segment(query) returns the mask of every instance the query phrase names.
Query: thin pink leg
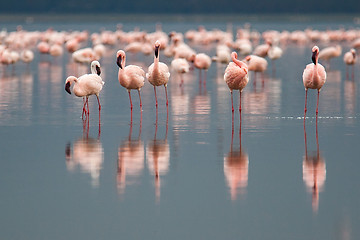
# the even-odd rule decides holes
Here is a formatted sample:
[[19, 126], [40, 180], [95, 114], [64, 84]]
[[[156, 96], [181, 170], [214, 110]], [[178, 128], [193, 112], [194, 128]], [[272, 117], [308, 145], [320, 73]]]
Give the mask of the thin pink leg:
[[168, 101], [167, 90], [167, 86], [165, 83], [164, 87], [165, 87], [166, 101], [166, 106], [168, 106]]
[[142, 109], [142, 102], [141, 98], [140, 89], [138, 89], [138, 91], [140, 102], [140, 109]]
[[319, 96], [320, 90], [318, 90], [317, 102], [316, 115], [318, 115], [318, 110], [319, 100]]
[[89, 108], [88, 99], [88, 95], [86, 98], [87, 112], [88, 117], [89, 115]]
[[156, 87], [154, 86], [155, 99], [156, 103], [156, 108], [158, 105], [156, 92]]
[[241, 108], [241, 102], [242, 92], [240, 90], [240, 97], [239, 95], [240, 100], [239, 107], [239, 111], [240, 113], [242, 109]]
[[305, 95], [305, 101], [304, 114], [306, 114], [307, 110], [307, 95], [308, 89], [305, 89], [306, 94]]
[[98, 101], [99, 111], [101, 111], [101, 105], [99, 99], [99, 98], [100, 97], [96, 96]]
[[129, 97], [130, 103], [130, 107], [132, 111], [133, 107], [131, 97], [130, 90], [128, 90]]
[[233, 99], [233, 92], [231, 90], [231, 98], [232, 108], [232, 112], [234, 112]]
[[183, 85], [184, 80], [183, 79], [183, 74], [180, 74], [181, 82], [180, 83], [180, 87], [184, 86]]
[[84, 113], [86, 116], [86, 110], [85, 105], [86, 107], [86, 101], [84, 97], [83, 98], [83, 104], [84, 102], [82, 114], [82, 119], [84, 119]]

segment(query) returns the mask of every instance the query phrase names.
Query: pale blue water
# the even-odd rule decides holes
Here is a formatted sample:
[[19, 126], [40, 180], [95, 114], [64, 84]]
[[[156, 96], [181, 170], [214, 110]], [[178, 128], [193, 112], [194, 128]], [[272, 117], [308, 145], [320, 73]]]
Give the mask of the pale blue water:
[[[8, 68], [7, 77], [0, 78], [0, 144], [1, 148], [0, 187], [0, 239], [359, 239], [360, 166], [359, 159], [359, 64], [355, 69], [355, 80], [347, 80], [342, 57], [332, 61], [327, 81], [320, 94], [318, 129], [319, 158], [311, 162], [317, 155], [315, 107], [316, 103], [316, 91], [309, 91], [309, 106], [306, 130], [308, 162], [306, 158], [303, 119], [304, 89], [302, 83], [302, 70], [311, 60], [311, 45], [302, 46], [290, 45], [285, 48], [283, 57], [276, 62], [276, 74], [268, 70], [264, 87], [258, 84], [254, 90], [252, 74], [250, 82], [243, 92], [241, 128], [241, 144], [239, 137], [240, 122], [238, 110], [234, 115], [234, 133], [232, 138], [232, 116], [229, 90], [222, 79], [225, 67], [213, 63], [207, 74], [206, 89], [199, 87], [197, 70], [188, 74], [183, 90], [178, 87], [179, 80], [173, 73], [169, 83], [169, 107], [167, 116], [164, 88], [157, 88], [159, 103], [157, 120], [152, 86], [147, 81], [142, 90], [143, 110], [140, 114], [137, 92], [132, 92], [133, 104], [132, 125], [127, 92], [118, 84], [115, 57], [116, 47], [108, 50], [108, 55], [101, 61], [105, 86], [99, 97], [102, 104], [100, 130], [96, 98], [90, 97], [90, 118], [88, 134], [81, 118], [82, 100], [64, 92], [64, 81], [71, 71], [67, 53], [57, 62], [37, 54], [28, 71], [23, 63], [16, 64], [13, 74]], [[29, 30], [44, 30], [52, 26], [57, 30], [80, 30], [99, 31], [102, 27], [115, 31], [117, 22], [78, 23], [36, 22], [22, 26]], [[184, 31], [202, 24], [209, 29], [215, 27], [226, 30], [227, 21], [214, 22], [188, 21], [181, 22], [167, 21], [162, 23], [164, 31]], [[252, 26], [260, 31], [267, 29], [304, 29], [312, 24], [308, 22], [285, 22], [275, 21], [259, 21], [251, 22]], [[318, 21], [313, 27], [320, 29], [357, 26], [351, 21], [334, 21]], [[153, 32], [157, 21], [145, 22], [123, 22], [125, 31], [137, 27]], [[142, 62], [145, 69], [152, 62], [152, 58], [139, 55], [128, 62]], [[23, 22], [2, 23], [10, 31]], [[245, 22], [233, 22], [234, 29]], [[169, 64], [170, 60], [161, 55], [161, 60]], [[351, 47], [343, 43], [343, 53]], [[211, 55], [215, 52], [212, 48], [205, 51]], [[313, 162], [317, 163], [316, 171], [312, 171]], [[238, 105], [238, 92], [233, 101]], [[314, 178], [318, 187], [314, 191]]]

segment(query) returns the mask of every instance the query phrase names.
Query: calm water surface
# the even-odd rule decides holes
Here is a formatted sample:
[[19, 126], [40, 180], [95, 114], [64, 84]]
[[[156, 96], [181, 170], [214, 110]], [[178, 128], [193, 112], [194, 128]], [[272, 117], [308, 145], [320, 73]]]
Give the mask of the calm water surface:
[[[100, 97], [102, 105], [100, 127], [96, 98], [90, 97], [90, 120], [85, 125], [81, 118], [82, 100], [64, 92], [64, 81], [68, 75], [90, 71], [88, 67], [70, 63], [68, 53], [58, 59], [36, 55], [29, 68], [21, 62], [0, 79], [0, 142], [1, 149], [0, 188], [0, 239], [298, 239], [359, 239], [360, 203], [359, 120], [359, 64], [355, 68], [355, 80], [348, 80], [342, 58], [334, 59], [331, 63], [327, 81], [321, 92], [317, 126], [315, 115], [316, 91], [309, 91], [308, 113], [304, 132], [303, 118], [304, 90], [302, 82], [302, 70], [311, 60], [311, 46], [286, 45], [283, 57], [275, 63], [276, 71], [272, 71], [270, 62], [263, 87], [259, 78], [255, 87], [253, 73], [243, 93], [241, 121], [237, 110], [232, 121], [230, 93], [223, 80], [225, 66], [213, 63], [207, 74], [206, 87], [199, 85], [199, 74], [196, 70], [185, 76], [185, 86], [179, 89], [180, 78], [173, 73], [169, 83], [169, 106], [166, 110], [164, 88], [158, 88], [159, 108], [156, 112], [152, 86], [147, 81], [142, 90], [143, 109], [140, 113], [137, 92], [132, 92], [134, 108], [131, 116], [127, 92], [118, 84], [115, 54], [120, 46], [108, 49], [108, 54], [101, 60], [104, 84]], [[117, 22], [95, 23], [35, 22], [23, 26], [29, 30], [44, 30], [52, 25], [57, 30], [80, 30], [99, 31], [103, 27], [115, 31]], [[216, 27], [225, 30], [227, 22], [170, 22], [163, 22], [163, 30], [185, 31], [203, 24], [209, 29]], [[305, 29], [310, 23], [284, 23], [275, 21], [253, 22], [252, 27], [261, 31], [268, 29]], [[318, 22], [313, 27], [322, 30], [327, 28], [356, 27], [352, 22]], [[156, 21], [148, 23], [134, 22], [123, 23], [125, 31], [136, 27], [154, 32]], [[140, 54], [128, 58], [127, 62], [142, 65], [146, 70], [153, 60], [153, 56], [145, 57]], [[207, 48], [193, 46], [196, 50], [214, 54], [214, 46]], [[14, 31], [17, 23], [3, 23], [10, 31]], [[169, 64], [171, 60], [161, 55], [161, 60]], [[343, 42], [343, 53], [351, 47]], [[234, 102], [238, 105], [238, 92], [234, 93]], [[245, 22], [233, 22], [234, 28]]]

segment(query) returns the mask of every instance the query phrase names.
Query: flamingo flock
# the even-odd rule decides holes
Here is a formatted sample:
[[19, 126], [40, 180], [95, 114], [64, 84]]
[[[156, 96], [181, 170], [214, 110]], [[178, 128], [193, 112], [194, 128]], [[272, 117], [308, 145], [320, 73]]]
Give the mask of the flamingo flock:
[[[321, 31], [308, 28], [304, 30], [286, 31], [267, 30], [262, 33], [251, 29], [249, 24], [237, 29], [235, 33], [231, 30], [223, 31], [218, 29], [208, 30], [201, 25], [196, 31], [192, 29], [183, 33], [174, 31], [166, 34], [158, 24], [156, 31], [148, 33], [137, 28], [126, 33], [119, 24], [116, 31], [103, 30], [99, 32], [79, 31], [57, 31], [51, 28], [44, 31], [27, 31], [19, 26], [15, 32], [8, 32], [4, 29], [0, 33], [0, 61], [5, 74], [8, 65], [16, 65], [20, 60], [28, 65], [37, 57], [53, 61], [67, 53], [70, 61], [76, 64], [96, 66], [100, 69], [100, 63], [104, 57], [110, 57], [111, 50], [121, 45], [113, 58], [118, 66], [118, 81], [128, 92], [131, 111], [133, 107], [131, 95], [131, 89], [138, 91], [141, 110], [143, 104], [141, 100], [141, 88], [148, 83], [154, 87], [155, 106], [158, 106], [156, 87], [164, 86], [166, 98], [166, 106], [170, 105], [166, 88], [177, 76], [181, 79], [179, 88], [183, 88], [187, 83], [184, 79], [185, 75], [195, 71], [199, 72], [199, 82], [203, 81], [205, 87], [207, 79], [206, 71], [213, 66], [212, 62], [223, 66], [223, 78], [232, 95], [233, 90], [239, 90], [240, 95], [249, 81], [255, 86], [257, 74], [261, 74], [262, 84], [265, 85], [264, 76], [267, 72], [269, 59], [274, 70], [274, 61], [286, 54], [287, 44], [299, 44], [312, 50], [312, 63], [308, 64], [303, 73], [303, 82], [305, 90], [305, 99], [304, 118], [307, 111], [307, 95], [308, 89], [316, 89], [318, 93], [318, 100], [316, 110], [317, 115], [319, 111], [319, 94], [326, 80], [326, 69], [330, 72], [331, 60], [343, 56], [343, 61], [346, 66], [352, 66], [352, 79], [354, 79], [354, 67], [357, 61], [356, 50], [360, 48], [360, 29], [342, 29]], [[92, 73], [84, 75], [73, 73], [65, 81], [66, 92], [71, 93], [70, 85], [75, 95], [84, 99], [83, 116], [89, 114], [88, 101], [89, 95], [95, 95], [98, 101], [100, 113], [101, 108], [99, 96], [104, 84], [99, 72], [95, 69]], [[154, 60], [148, 68], [136, 64], [126, 65], [126, 57], [133, 59], [154, 54]], [[203, 52], [203, 48], [209, 49], [214, 48], [216, 53], [213, 57]], [[342, 42], [346, 42], [350, 47], [349, 51], [343, 54]], [[234, 105], [231, 97], [231, 108], [234, 112]], [[198, 53], [196, 46], [200, 45], [201, 49]], [[167, 61], [160, 62], [160, 56]], [[325, 67], [318, 62], [325, 61]], [[242, 109], [240, 97], [239, 111]]]

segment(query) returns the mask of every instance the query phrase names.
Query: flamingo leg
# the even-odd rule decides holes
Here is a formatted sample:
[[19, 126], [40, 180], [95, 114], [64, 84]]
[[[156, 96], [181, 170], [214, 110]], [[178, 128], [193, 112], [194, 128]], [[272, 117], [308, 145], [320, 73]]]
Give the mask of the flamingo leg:
[[317, 102], [316, 115], [318, 115], [318, 110], [319, 100], [319, 96], [320, 90], [318, 90]]
[[101, 103], [100, 105], [99, 97], [96, 95], [98, 101], [99, 111], [100, 113], [101, 109]]
[[139, 98], [140, 102], [140, 109], [142, 109], [142, 102], [141, 98], [140, 89], [138, 89]]
[[305, 89], [305, 94], [306, 92], [305, 97], [305, 102], [304, 113], [304, 117], [307, 111], [307, 97], [308, 89]]
[[88, 99], [88, 95], [86, 98], [87, 112], [88, 117], [89, 115], [89, 108]]
[[82, 114], [82, 119], [84, 119], [84, 113], [86, 116], [86, 110], [85, 105], [86, 107], [86, 101], [84, 97], [83, 98], [83, 104], [84, 102]]
[[156, 103], [156, 108], [158, 105], [156, 92], [156, 87], [154, 86], [155, 99]]
[[232, 112], [234, 112], [233, 99], [233, 92], [231, 91], [230, 90], [231, 94], [231, 100], [232, 108]]
[[181, 82], [180, 83], [180, 87], [184, 86], [183, 85], [184, 80], [183, 79], [183, 74], [180, 74]]
[[131, 97], [130, 90], [128, 90], [129, 97], [130, 103], [130, 107], [132, 111], [133, 107]]
[[240, 97], [239, 95], [240, 100], [238, 101], [240, 101], [239, 106], [239, 112], [241, 112], [242, 108], [241, 107], [241, 103], [242, 91], [240, 91]]
[[168, 106], [168, 99], [167, 90], [167, 86], [165, 83], [164, 87], [165, 87], [166, 101], [166, 106]]

